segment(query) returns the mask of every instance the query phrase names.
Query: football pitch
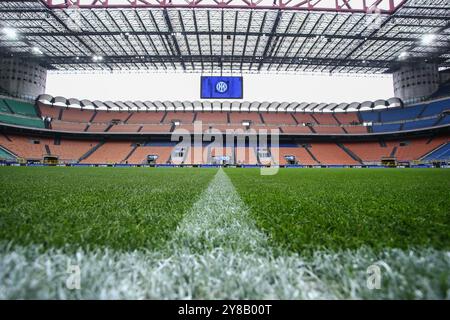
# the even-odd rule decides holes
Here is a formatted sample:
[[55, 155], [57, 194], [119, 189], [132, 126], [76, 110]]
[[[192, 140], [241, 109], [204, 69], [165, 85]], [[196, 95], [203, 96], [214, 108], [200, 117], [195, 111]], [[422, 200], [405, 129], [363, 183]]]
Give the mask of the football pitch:
[[[450, 170], [443, 169], [281, 169], [277, 175], [261, 177], [259, 169], [167, 168], [124, 168], [0, 167], [0, 299], [65, 299], [69, 298], [94, 299], [328, 299], [450, 299]], [[79, 288], [67, 286], [72, 270], [79, 270]]]

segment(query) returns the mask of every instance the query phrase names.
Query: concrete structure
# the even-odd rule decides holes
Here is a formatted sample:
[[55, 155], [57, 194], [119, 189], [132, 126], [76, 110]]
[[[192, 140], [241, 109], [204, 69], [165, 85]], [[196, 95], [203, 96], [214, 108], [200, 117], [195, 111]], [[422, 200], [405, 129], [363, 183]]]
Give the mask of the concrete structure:
[[2, 58], [0, 61], [0, 88], [4, 90], [7, 94], [24, 99], [34, 100], [38, 96], [44, 93], [46, 87], [47, 69], [36, 63], [12, 57], [10, 58]]
[[412, 103], [422, 101], [426, 99], [438, 90], [440, 83], [440, 77], [437, 64], [428, 64], [424, 63], [420, 64], [409, 63], [402, 66], [393, 74], [394, 88], [395, 96], [401, 98], [406, 103]]

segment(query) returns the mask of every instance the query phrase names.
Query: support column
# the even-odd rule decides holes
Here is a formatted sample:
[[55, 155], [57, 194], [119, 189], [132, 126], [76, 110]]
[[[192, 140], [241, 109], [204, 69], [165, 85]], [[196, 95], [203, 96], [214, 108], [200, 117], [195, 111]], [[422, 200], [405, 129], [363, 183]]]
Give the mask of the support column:
[[0, 58], [0, 91], [2, 91], [6, 94], [19, 98], [33, 100], [39, 95], [45, 92], [47, 73], [47, 69], [36, 63], [12, 57], [10, 58]]
[[406, 64], [402, 66], [393, 74], [394, 88], [395, 96], [401, 98], [406, 103], [411, 103], [423, 101], [429, 97], [438, 90], [440, 82], [440, 78], [437, 64], [421, 63], [417, 64]]

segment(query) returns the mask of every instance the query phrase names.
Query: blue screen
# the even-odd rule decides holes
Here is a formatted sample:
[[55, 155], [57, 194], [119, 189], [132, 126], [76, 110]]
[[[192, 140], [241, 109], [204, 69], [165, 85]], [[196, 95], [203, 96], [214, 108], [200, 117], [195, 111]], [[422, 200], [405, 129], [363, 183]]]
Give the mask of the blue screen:
[[216, 77], [201, 76], [201, 99], [243, 99], [243, 77], [222, 77], [214, 76]]

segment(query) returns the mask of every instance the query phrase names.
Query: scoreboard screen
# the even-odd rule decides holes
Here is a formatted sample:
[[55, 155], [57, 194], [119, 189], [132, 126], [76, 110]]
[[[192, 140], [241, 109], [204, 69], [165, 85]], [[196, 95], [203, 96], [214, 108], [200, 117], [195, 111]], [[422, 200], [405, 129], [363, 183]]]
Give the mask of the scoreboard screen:
[[201, 76], [201, 99], [243, 99], [243, 77], [230, 77], [208, 76]]

